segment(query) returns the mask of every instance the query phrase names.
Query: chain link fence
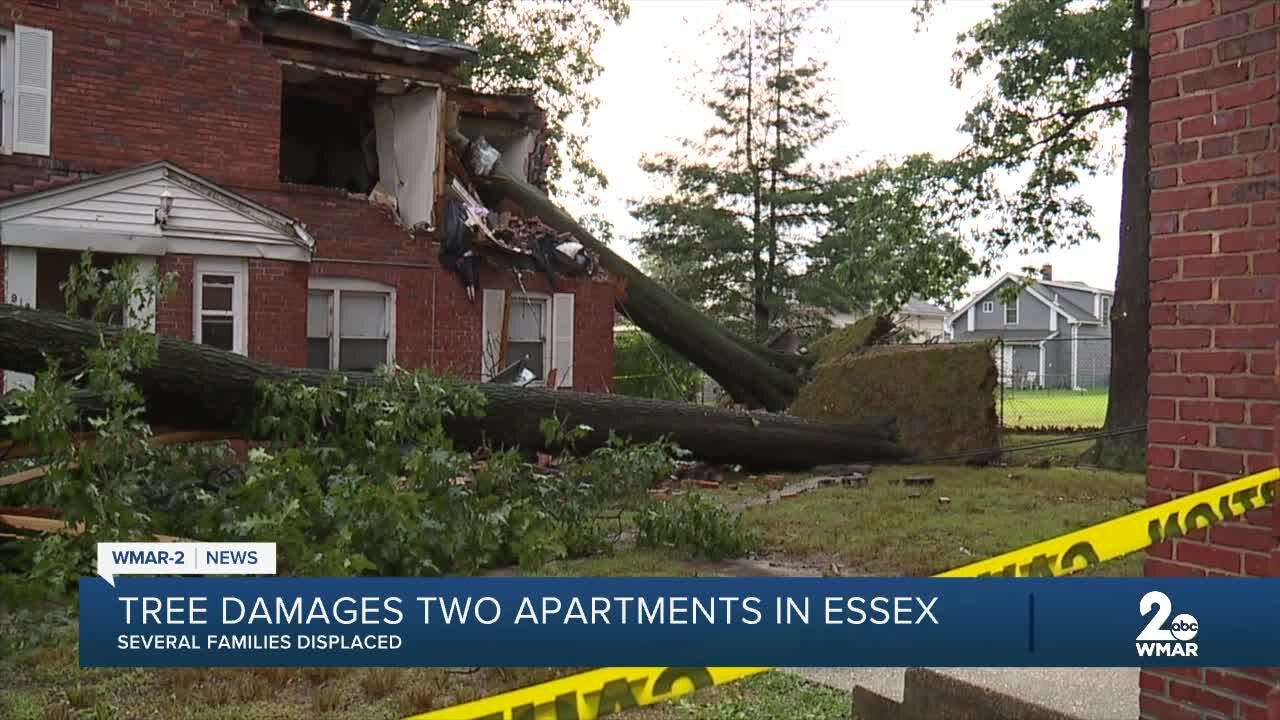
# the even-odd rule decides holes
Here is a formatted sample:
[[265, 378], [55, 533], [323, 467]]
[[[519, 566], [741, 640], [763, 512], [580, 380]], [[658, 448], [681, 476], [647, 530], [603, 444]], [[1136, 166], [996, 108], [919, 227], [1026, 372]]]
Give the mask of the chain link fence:
[[994, 360], [998, 371], [997, 408], [1003, 429], [1012, 432], [1056, 431], [1073, 432], [1102, 428], [1106, 415], [1110, 377], [1111, 341], [1109, 337], [1061, 337], [1027, 341], [999, 340], [993, 348]]

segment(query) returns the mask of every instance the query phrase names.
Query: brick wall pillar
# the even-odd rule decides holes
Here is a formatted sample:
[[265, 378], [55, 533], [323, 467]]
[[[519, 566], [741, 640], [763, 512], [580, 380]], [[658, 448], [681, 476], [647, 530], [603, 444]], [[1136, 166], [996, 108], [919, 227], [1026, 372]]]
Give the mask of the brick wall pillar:
[[[1280, 320], [1280, 230], [1277, 225], [1278, 178], [1277, 13], [1277, 0], [1151, 0], [1151, 344], [1147, 502], [1156, 503], [1276, 464], [1277, 325]], [[1142, 718], [1251, 718], [1280, 720], [1279, 671], [1270, 668], [1224, 669], [1149, 670], [1141, 675]], [[1150, 548], [1146, 575], [1270, 575], [1280, 566], [1277, 515], [1268, 507], [1243, 518]]]

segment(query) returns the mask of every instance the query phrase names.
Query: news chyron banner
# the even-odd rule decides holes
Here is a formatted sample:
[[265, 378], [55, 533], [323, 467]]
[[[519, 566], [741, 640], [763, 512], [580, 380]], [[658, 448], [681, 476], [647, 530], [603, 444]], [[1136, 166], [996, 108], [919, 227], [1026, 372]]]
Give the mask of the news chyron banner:
[[1280, 628], [1270, 621], [1280, 604], [1280, 579], [1228, 578], [1061, 578], [1017, 576], [1067, 574], [1271, 503], [1279, 471], [1273, 469], [1024, 548], [932, 578], [315, 578], [275, 577], [275, 547], [269, 543], [130, 543], [99, 546], [98, 577], [80, 579], [80, 658], [83, 666], [446, 666], [611, 666], [596, 672], [642, 672], [658, 698], [662, 678], [685, 688], [717, 684], [771, 666], [1267, 666], [1280, 664]]

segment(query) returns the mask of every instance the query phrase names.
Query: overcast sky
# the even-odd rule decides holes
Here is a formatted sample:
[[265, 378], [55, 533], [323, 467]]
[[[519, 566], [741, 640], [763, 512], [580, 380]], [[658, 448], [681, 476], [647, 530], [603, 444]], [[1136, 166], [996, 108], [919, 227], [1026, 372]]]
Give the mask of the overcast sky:
[[[990, 0], [949, 0], [920, 33], [916, 31], [910, 0], [833, 0], [824, 18], [831, 32], [818, 54], [828, 61], [834, 110], [844, 125], [817, 153], [820, 160], [850, 157], [867, 164], [880, 157], [926, 152], [949, 156], [963, 147], [964, 138], [956, 130], [976, 88], [954, 89], [949, 82], [956, 34], [990, 14]], [[590, 123], [588, 151], [611, 181], [601, 209], [623, 239], [635, 235], [639, 227], [629, 215], [627, 201], [646, 197], [653, 184], [638, 165], [642, 154], [676, 149], [678, 138], [699, 135], [709, 119], [689, 93], [700, 89], [689, 80], [691, 67], [712, 65], [718, 50], [703, 33], [714, 22], [723, 2], [719, 0], [631, 0], [631, 15], [621, 26], [609, 30], [596, 49], [596, 57], [605, 70], [592, 89], [601, 102]], [[1090, 179], [1084, 191], [1095, 209], [1094, 223], [1103, 241], [1047, 255], [1016, 255], [1006, 258], [1005, 270], [1052, 262], [1056, 279], [1082, 281], [1109, 289], [1114, 286], [1120, 194], [1119, 167], [1107, 176]], [[618, 241], [616, 249], [635, 259], [626, 243]], [[974, 278], [970, 288], [984, 286], [990, 279]]]

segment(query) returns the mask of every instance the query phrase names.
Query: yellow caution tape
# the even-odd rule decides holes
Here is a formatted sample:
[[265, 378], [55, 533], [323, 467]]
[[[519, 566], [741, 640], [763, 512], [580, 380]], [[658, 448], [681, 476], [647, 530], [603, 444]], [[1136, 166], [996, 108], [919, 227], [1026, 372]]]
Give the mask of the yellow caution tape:
[[[1280, 468], [1273, 468], [1145, 509], [949, 571], [933, 577], [1008, 577], [1065, 576], [1117, 558], [1273, 503]], [[409, 720], [590, 720], [629, 709], [653, 704], [711, 686], [719, 685], [772, 669], [765, 667], [728, 668], [722, 667], [615, 667], [592, 670], [449, 708], [412, 716]]]
[[1280, 476], [1280, 468], [1273, 468], [1082, 529], [940, 574], [934, 577], [975, 577], [994, 576], [1023, 577], [1068, 575], [1094, 565], [1119, 558], [1158, 543], [1271, 504], [1275, 494], [1275, 485]]
[[540, 720], [544, 718], [559, 720], [587, 720], [670, 699], [704, 688], [722, 684], [771, 669], [766, 667], [728, 668], [684, 667], [612, 667], [593, 670], [445, 709], [414, 716], [407, 720]]

